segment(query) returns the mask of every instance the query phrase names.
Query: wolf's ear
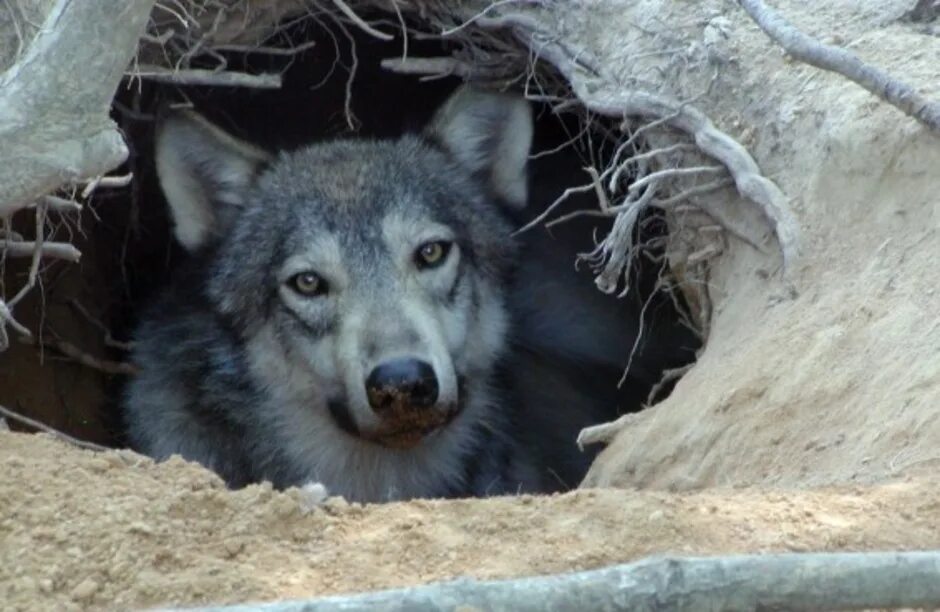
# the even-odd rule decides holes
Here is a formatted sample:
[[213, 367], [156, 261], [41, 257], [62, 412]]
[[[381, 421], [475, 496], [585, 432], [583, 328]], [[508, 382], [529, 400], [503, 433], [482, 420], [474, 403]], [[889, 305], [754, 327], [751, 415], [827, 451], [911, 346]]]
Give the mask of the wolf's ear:
[[472, 172], [483, 176], [495, 193], [512, 206], [520, 208], [526, 205], [527, 191], [526, 165], [531, 144], [533, 131], [531, 110], [527, 101], [520, 97], [483, 91], [464, 85], [453, 94], [438, 111], [428, 128], [428, 133], [454, 155], [457, 160]]
[[161, 114], [156, 130], [156, 163], [158, 178], [171, 210], [176, 238], [189, 251], [197, 250], [214, 236], [226, 231], [231, 220], [244, 203], [244, 193], [271, 158], [267, 153], [235, 138], [194, 112], [186, 110]]

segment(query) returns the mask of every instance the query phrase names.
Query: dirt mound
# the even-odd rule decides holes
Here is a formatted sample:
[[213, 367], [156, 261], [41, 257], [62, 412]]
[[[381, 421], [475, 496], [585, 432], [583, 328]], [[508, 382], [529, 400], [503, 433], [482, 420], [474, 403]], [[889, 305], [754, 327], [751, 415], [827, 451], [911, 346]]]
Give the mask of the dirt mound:
[[908, 549], [940, 546], [940, 491], [935, 482], [911, 480], [870, 489], [848, 488], [817, 491], [718, 490], [684, 494], [623, 490], [585, 490], [566, 495], [443, 502], [430, 501], [363, 506], [332, 499], [310, 511], [298, 489], [281, 494], [261, 485], [230, 493], [208, 470], [176, 459], [160, 465], [127, 451], [99, 454], [78, 450], [43, 436], [5, 433], [0, 438], [0, 598], [10, 610], [123, 609], [171, 604], [195, 604], [309, 596], [416, 584], [462, 576], [498, 578], [588, 569], [664, 552], [710, 554], [767, 551]]

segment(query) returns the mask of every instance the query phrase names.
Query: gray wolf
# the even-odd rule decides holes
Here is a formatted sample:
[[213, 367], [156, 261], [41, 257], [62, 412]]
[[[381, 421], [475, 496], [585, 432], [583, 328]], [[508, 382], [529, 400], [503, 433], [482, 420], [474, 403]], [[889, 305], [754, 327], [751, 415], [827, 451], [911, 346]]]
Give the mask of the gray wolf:
[[[586, 360], [603, 345], [624, 358], [623, 344], [607, 339], [636, 333], [630, 318], [608, 316], [590, 300], [541, 311], [531, 298], [540, 288], [574, 300], [578, 293], [548, 264], [555, 247], [544, 246], [534, 265], [520, 267], [526, 245], [513, 236], [513, 221], [528, 201], [527, 161], [532, 139], [532, 112], [524, 99], [463, 87], [449, 98], [422, 132], [391, 140], [336, 140], [274, 155], [234, 138], [191, 111], [176, 111], [162, 118], [157, 128], [156, 161], [160, 183], [169, 204], [176, 238], [189, 254], [167, 289], [142, 318], [132, 359], [141, 371], [127, 387], [124, 410], [131, 446], [161, 461], [175, 453], [215, 470], [231, 488], [265, 480], [280, 488], [317, 481], [350, 500], [370, 502], [426, 497], [458, 497], [555, 490], [575, 485], [587, 466], [573, 444], [577, 429], [609, 409], [610, 397], [588, 398], [585, 378], [572, 382], [556, 365]], [[563, 336], [561, 327], [578, 311], [597, 322], [592, 329]]]

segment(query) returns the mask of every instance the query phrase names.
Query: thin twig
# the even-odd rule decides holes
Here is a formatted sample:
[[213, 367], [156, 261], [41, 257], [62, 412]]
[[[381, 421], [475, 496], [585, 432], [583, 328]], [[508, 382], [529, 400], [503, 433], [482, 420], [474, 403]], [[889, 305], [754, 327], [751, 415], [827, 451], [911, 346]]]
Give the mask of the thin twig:
[[689, 372], [695, 365], [695, 361], [680, 367], [664, 370], [659, 381], [651, 388], [646, 401], [647, 405], [651, 406], [656, 398], [667, 384], [677, 380]]
[[845, 49], [823, 43], [801, 32], [761, 0], [738, 0], [740, 5], [765, 33], [795, 59], [819, 68], [842, 75], [922, 123], [935, 132], [940, 133], [940, 104], [930, 100], [916, 91], [913, 87], [862, 61], [855, 55]]
[[[62, 242], [46, 242], [40, 245], [39, 251], [42, 256], [74, 262], [78, 262], [81, 257], [81, 252], [71, 244]], [[9, 257], [31, 257], [36, 249], [38, 243], [31, 241], [20, 242], [0, 239], [0, 250], [4, 250]]]
[[88, 182], [82, 192], [81, 197], [86, 200], [97, 188], [120, 188], [129, 185], [132, 181], [134, 176], [133, 173], [129, 173], [119, 176], [100, 176], [95, 178]]
[[316, 41], [310, 41], [288, 48], [273, 47], [260, 45], [226, 44], [213, 45], [212, 50], [218, 52], [234, 52], [246, 54], [259, 54], [275, 56], [294, 56], [310, 49], [316, 46]]
[[105, 345], [110, 347], [119, 349], [126, 352], [133, 350], [134, 346], [134, 342], [116, 340], [106, 325], [92, 315], [88, 311], [78, 300], [73, 298], [68, 301], [69, 305], [74, 309], [87, 321], [103, 333]]
[[415, 74], [437, 76], [446, 76], [455, 75], [467, 80], [479, 72], [476, 67], [453, 57], [431, 57], [403, 59], [398, 57], [382, 59], [380, 63], [382, 68], [398, 74]]
[[590, 191], [594, 189], [594, 182], [579, 186], [568, 188], [540, 214], [522, 227], [515, 231], [513, 235], [518, 235], [523, 233], [538, 225], [551, 215], [554, 210], [568, 199], [572, 195], [578, 193], [582, 193]]
[[29, 243], [15, 243], [18, 244], [28, 244], [32, 245], [30, 252], [31, 261], [27, 281], [19, 290], [13, 298], [9, 300], [6, 306], [11, 310], [32, 290], [39, 281], [39, 270], [42, 256], [49, 243], [45, 243], [45, 233], [46, 205], [40, 201], [35, 208], [35, 233], [36, 237], [35, 242]]
[[637, 413], [628, 413], [621, 416], [614, 421], [586, 427], [579, 432], [576, 442], [580, 450], [584, 450], [585, 447], [597, 444], [608, 444], [625, 428], [636, 421], [639, 418]]
[[696, 167], [669, 168], [654, 172], [640, 178], [630, 184], [629, 192], [634, 192], [656, 181], [691, 175], [720, 173], [725, 171], [724, 166], [694, 166]]
[[666, 198], [657, 198], [652, 201], [650, 205], [662, 208], [666, 208], [687, 201], [693, 196], [711, 192], [722, 188], [734, 186], [734, 181], [730, 178], [722, 178], [710, 182], [701, 184], [685, 189], [674, 195]]
[[31, 341], [33, 345], [54, 349], [70, 360], [89, 368], [111, 375], [119, 375], [132, 376], [138, 373], [139, 369], [132, 364], [125, 362], [119, 362], [98, 358], [86, 352], [69, 342], [58, 338]]
[[168, 69], [157, 66], [149, 66], [141, 65], [138, 70], [129, 75], [158, 82], [180, 85], [193, 85], [219, 87], [238, 87], [268, 89], [277, 89], [281, 87], [282, 81], [281, 75], [276, 73], [259, 74], [258, 75], [232, 71], [217, 71], [201, 69], [192, 69], [178, 70]]
[[380, 31], [374, 28], [360, 17], [342, 0], [332, 0], [335, 6], [357, 26], [368, 34], [380, 40], [388, 42], [394, 39], [394, 36]]
[[[81, 212], [82, 208], [82, 205], [74, 200], [51, 195], [46, 195], [41, 199], [42, 203], [49, 209], [60, 213], [71, 212]], [[34, 208], [38, 204], [34, 203], [30, 208]]]
[[91, 442], [78, 439], [41, 422], [15, 412], [1, 405], [0, 406], [0, 414], [8, 419], [48, 434], [59, 440], [83, 449], [98, 452], [106, 452], [113, 451], [114, 449]]
[[[13, 314], [5, 301], [0, 300], [0, 323], [0, 331], [2, 331], [4, 326], [3, 324], [8, 325], [14, 329], [19, 334], [25, 338], [32, 338], [32, 334], [29, 329], [20, 323], [14, 318]], [[5, 349], [8, 345], [8, 341], [4, 335], [3, 349]]]

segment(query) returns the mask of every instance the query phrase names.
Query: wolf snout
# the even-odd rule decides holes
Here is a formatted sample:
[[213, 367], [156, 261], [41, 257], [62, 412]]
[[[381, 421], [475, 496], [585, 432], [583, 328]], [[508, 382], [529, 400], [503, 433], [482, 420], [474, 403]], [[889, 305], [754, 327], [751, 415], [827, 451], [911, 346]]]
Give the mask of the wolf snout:
[[412, 411], [430, 408], [436, 404], [439, 394], [439, 384], [432, 366], [427, 362], [413, 358], [399, 358], [382, 363], [373, 369], [366, 381], [366, 387], [369, 403], [374, 412], [380, 416], [391, 416], [402, 411]]

